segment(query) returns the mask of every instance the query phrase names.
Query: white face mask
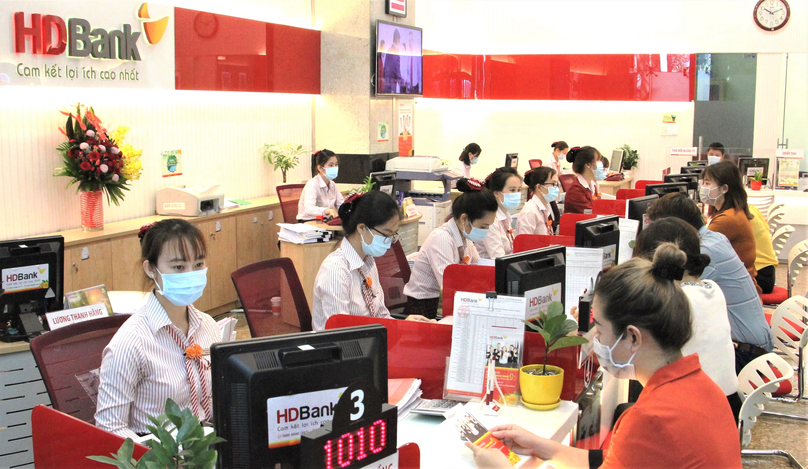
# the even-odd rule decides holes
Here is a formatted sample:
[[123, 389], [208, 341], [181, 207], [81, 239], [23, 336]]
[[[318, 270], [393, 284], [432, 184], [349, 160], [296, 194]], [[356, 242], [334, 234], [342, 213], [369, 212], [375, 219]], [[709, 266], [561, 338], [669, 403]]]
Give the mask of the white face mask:
[[[699, 190], [699, 196], [701, 201], [706, 204], [714, 206], [717, 202], [723, 195], [721, 192], [721, 188], [719, 187], [707, 188], [709, 187], [702, 186]], [[720, 192], [715, 196], [713, 196], [713, 190], [717, 190]]]
[[601, 343], [596, 336], [593, 341], [593, 349], [598, 358], [600, 365], [610, 374], [616, 378], [621, 379], [636, 379], [635, 366], [631, 363], [637, 352], [632, 355], [627, 363], [623, 364], [619, 364], [615, 363], [612, 357], [612, 352], [617, 345], [622, 339], [625, 333], [622, 334], [611, 348]]

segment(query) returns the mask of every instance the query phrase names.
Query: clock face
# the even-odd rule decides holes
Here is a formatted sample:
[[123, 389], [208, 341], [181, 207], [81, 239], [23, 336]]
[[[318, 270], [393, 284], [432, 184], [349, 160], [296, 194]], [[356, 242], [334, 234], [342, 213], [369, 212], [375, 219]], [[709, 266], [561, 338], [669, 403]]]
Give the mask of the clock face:
[[200, 37], [209, 38], [216, 34], [218, 27], [218, 21], [215, 15], [205, 12], [198, 12], [194, 20], [194, 29]]
[[756, 24], [762, 29], [769, 31], [775, 31], [785, 26], [790, 16], [790, 8], [786, 0], [760, 0], [756, 5], [753, 14]]

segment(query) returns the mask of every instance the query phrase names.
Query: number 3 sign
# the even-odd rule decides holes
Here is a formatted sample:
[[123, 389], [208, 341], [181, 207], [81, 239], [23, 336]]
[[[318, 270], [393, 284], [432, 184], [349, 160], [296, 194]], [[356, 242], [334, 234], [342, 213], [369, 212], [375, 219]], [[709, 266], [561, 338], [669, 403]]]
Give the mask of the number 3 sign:
[[314, 431], [301, 435], [301, 467], [316, 467], [349, 469], [366, 467], [396, 453], [397, 425], [397, 407], [386, 404], [382, 404], [378, 393], [371, 383], [359, 382], [351, 385], [343, 393], [335, 407], [333, 421]]

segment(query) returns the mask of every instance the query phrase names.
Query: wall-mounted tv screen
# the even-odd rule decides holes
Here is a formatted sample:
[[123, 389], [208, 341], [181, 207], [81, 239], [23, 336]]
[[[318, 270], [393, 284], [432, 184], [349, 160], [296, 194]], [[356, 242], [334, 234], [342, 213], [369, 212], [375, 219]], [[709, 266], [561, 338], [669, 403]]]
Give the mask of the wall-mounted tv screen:
[[376, 31], [376, 78], [375, 83], [377, 96], [421, 96], [423, 92], [423, 84], [422, 29], [410, 26], [378, 20]]

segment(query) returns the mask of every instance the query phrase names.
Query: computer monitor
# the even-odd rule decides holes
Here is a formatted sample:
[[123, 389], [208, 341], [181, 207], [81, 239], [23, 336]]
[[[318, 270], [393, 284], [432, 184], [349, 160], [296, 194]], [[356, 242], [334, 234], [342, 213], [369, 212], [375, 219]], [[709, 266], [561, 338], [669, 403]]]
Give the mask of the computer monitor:
[[687, 191], [691, 198], [695, 200], [697, 196], [699, 188], [699, 174], [669, 174], [664, 176], [664, 183], [687, 183]]
[[388, 194], [394, 197], [397, 196], [395, 188], [396, 184], [396, 171], [382, 171], [380, 172], [374, 172], [370, 173], [371, 179], [374, 183], [372, 190], [377, 190]]
[[39, 315], [63, 309], [64, 238], [59, 236], [4, 241], [0, 243], [0, 274], [2, 278], [1, 288], [4, 292], [0, 296], [0, 341], [9, 342], [24, 340], [42, 334], [44, 321], [40, 321]]
[[589, 248], [603, 248], [604, 252], [603, 259], [603, 269], [607, 269], [616, 265], [618, 259], [620, 239], [619, 224], [619, 217], [615, 215], [611, 215], [577, 222], [575, 230], [575, 246]]
[[648, 209], [655, 201], [659, 199], [658, 195], [657, 194], [629, 199], [627, 203], [628, 209], [627, 218], [639, 221], [638, 234], [649, 222], [645, 214]]
[[550, 302], [557, 301], [564, 303], [566, 266], [566, 249], [562, 246], [552, 246], [504, 256], [495, 259], [495, 287], [497, 293], [512, 296], [523, 296], [528, 298], [527, 302], [526, 319], [534, 317], [541, 311], [545, 311]]
[[769, 166], [769, 158], [753, 158], [741, 157], [738, 162], [739, 169], [742, 176], [742, 180], [746, 183], [754, 176], [756, 171], [759, 171], [763, 177], [764, 183], [768, 182]]
[[518, 153], [509, 153], [511, 154], [506, 154], [505, 165], [505, 167], [511, 167], [515, 169], [517, 169], [518, 165]]
[[312, 333], [308, 332], [213, 344], [210, 348], [214, 426], [218, 436], [228, 441], [218, 445], [218, 467], [237, 468], [272, 467], [280, 462], [286, 467], [300, 467], [299, 435], [318, 428], [333, 417], [333, 410], [343, 389], [358, 381], [370, 382], [376, 389], [383, 402], [387, 402], [387, 330], [383, 325], [374, 324]]
[[680, 173], [683, 174], [694, 174], [699, 175], [703, 172], [706, 167], [707, 166], [686, 166], [684, 167], [680, 167]]
[[646, 195], [650, 195], [655, 194], [661, 197], [669, 193], [675, 192], [679, 192], [688, 193], [688, 183], [680, 182], [676, 183], [651, 184], [646, 186], [645, 191]]
[[622, 172], [622, 164], [624, 156], [624, 150], [620, 148], [613, 150], [611, 159], [610, 164], [609, 170], [615, 172]]

